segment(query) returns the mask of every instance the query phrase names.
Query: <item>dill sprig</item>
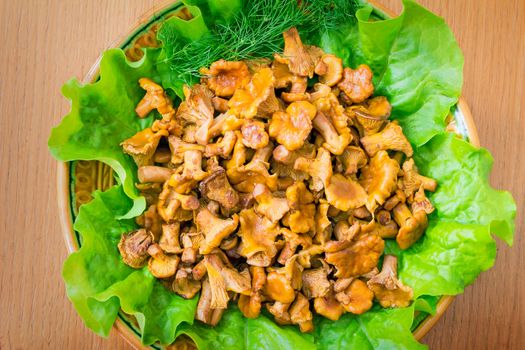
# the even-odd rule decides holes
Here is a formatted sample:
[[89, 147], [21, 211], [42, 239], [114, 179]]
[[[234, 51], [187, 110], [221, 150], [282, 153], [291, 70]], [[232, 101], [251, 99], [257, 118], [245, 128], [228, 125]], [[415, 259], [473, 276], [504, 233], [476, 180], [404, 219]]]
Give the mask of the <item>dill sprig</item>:
[[283, 44], [282, 33], [294, 26], [299, 27], [303, 34], [312, 33], [332, 29], [341, 23], [353, 17], [357, 8], [357, 0], [314, 0], [297, 2], [293, 0], [245, 0], [240, 12], [228, 24], [216, 23], [209, 32], [197, 40], [186, 43], [180, 40], [176, 32], [163, 31], [163, 45], [165, 53], [165, 61], [169, 66], [172, 73], [186, 83], [191, 84], [199, 74], [199, 68], [208, 66], [215, 61], [222, 59], [234, 61], [270, 57], [281, 50]]

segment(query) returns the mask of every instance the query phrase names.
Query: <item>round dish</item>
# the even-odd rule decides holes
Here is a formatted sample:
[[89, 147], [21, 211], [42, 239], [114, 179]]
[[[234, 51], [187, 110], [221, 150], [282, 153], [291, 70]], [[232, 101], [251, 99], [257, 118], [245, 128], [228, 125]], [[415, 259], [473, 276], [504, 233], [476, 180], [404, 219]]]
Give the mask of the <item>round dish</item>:
[[[80, 238], [73, 228], [72, 222], [77, 212], [78, 206], [89, 201], [94, 190], [105, 190], [113, 185], [113, 175], [111, 169], [104, 164], [97, 161], [82, 161], [73, 163], [69, 162], [60, 164], [58, 170], [58, 191], [59, 213], [63, 232], [67, 247], [70, 253], [79, 249], [81, 243]], [[155, 34], [156, 24], [166, 17], [177, 14], [182, 6], [181, 2], [169, 0], [162, 0], [159, 4], [143, 15], [133, 29], [113, 46], [126, 49], [126, 55], [131, 59], [137, 59], [137, 48], [156, 45]], [[447, 130], [454, 131], [466, 139], [475, 146], [479, 148], [479, 141], [475, 124], [467, 104], [464, 99], [460, 98], [457, 107], [449, 119]], [[120, 312], [114, 326], [119, 333], [129, 343], [136, 348], [147, 348], [140, 343], [138, 327], [133, 317]], [[434, 325], [452, 302], [454, 297], [450, 296], [443, 296], [438, 303], [436, 314], [425, 318], [413, 332], [416, 339], [421, 339]], [[94, 81], [98, 78], [99, 61], [97, 60], [83, 80], [86, 84]], [[375, 2], [371, 1], [379, 15], [393, 16], [392, 12]], [[158, 349], [158, 345], [153, 345], [149, 348]]]

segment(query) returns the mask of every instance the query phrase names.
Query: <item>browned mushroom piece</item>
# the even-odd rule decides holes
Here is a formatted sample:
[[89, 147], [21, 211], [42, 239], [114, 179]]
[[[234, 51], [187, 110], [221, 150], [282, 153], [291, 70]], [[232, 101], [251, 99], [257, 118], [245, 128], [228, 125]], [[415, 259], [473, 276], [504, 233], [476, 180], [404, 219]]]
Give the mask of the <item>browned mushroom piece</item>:
[[259, 107], [271, 94], [275, 80], [273, 76], [271, 68], [263, 68], [252, 76], [251, 80], [244, 88], [236, 90], [233, 96], [228, 103], [231, 112], [237, 116], [248, 119], [255, 117]]
[[259, 149], [264, 147], [268, 145], [269, 141], [269, 136], [265, 129], [265, 124], [259, 120], [255, 120], [251, 119], [245, 121], [241, 128], [242, 140], [243, 144], [247, 147], [254, 149]]
[[373, 73], [367, 65], [362, 64], [357, 69], [345, 68], [343, 71], [343, 78], [337, 85], [340, 90], [344, 92], [348, 99], [353, 103], [358, 103], [362, 102], [371, 96], [375, 90], [372, 81]]
[[285, 146], [290, 151], [296, 150], [302, 147], [312, 129], [312, 121], [316, 114], [316, 108], [310, 103], [306, 101], [300, 101], [296, 102], [292, 102], [287, 108], [285, 112], [275, 112], [269, 124], [269, 135], [277, 140], [277, 142]]
[[395, 122], [390, 122], [381, 132], [361, 138], [361, 143], [369, 156], [373, 157], [375, 155], [380, 151], [394, 150], [403, 152], [407, 157], [411, 157], [413, 155], [413, 151], [412, 147], [402, 131], [402, 128]]
[[190, 299], [194, 297], [201, 289], [201, 282], [193, 278], [192, 273], [192, 269], [187, 267], [179, 267], [175, 275], [175, 278], [172, 283], [172, 288], [174, 292], [186, 299]]
[[283, 33], [284, 41], [284, 47], [283, 56], [275, 55], [276, 61], [287, 64], [291, 73], [295, 75], [312, 78], [314, 73], [314, 70], [323, 53], [319, 48], [312, 47], [303, 45], [296, 28], [294, 27]]
[[230, 219], [222, 219], [215, 215], [206, 207], [201, 207], [197, 212], [194, 220], [198, 230], [204, 235], [204, 240], [200, 245], [199, 252], [204, 255], [211, 253], [213, 249], [219, 247], [221, 241], [235, 231], [238, 225], [239, 219], [238, 215], [234, 214]]
[[302, 171], [311, 176], [312, 180], [310, 187], [313, 191], [320, 191], [328, 186], [333, 173], [330, 154], [324, 147], [320, 147], [317, 151], [315, 159], [304, 157], [298, 157], [294, 163], [294, 169]]
[[266, 307], [269, 312], [274, 316], [274, 320], [280, 325], [287, 325], [292, 324], [290, 314], [288, 310], [289, 310], [291, 303], [282, 303], [278, 301], [276, 301], [272, 304], [266, 303]]
[[159, 245], [163, 251], [167, 253], [176, 254], [182, 253], [182, 249], [180, 245], [179, 237], [180, 233], [180, 222], [174, 222], [166, 224], [162, 224], [162, 234], [159, 241]]
[[366, 192], [358, 182], [346, 177], [341, 174], [334, 174], [331, 178], [329, 183], [325, 190], [325, 194], [328, 202], [336, 208], [343, 211], [347, 211], [350, 209], [355, 209], [360, 207], [366, 203], [367, 196]]
[[257, 204], [254, 208], [257, 213], [264, 216], [273, 222], [277, 222], [288, 212], [290, 208], [288, 204], [288, 200], [285, 198], [281, 198], [274, 196], [268, 188], [263, 184], [257, 184], [254, 189], [253, 196]]
[[366, 201], [366, 208], [372, 213], [374, 212], [378, 205], [382, 205], [386, 200], [394, 192], [397, 187], [397, 178], [400, 168], [398, 162], [393, 159], [391, 159], [386, 151], [379, 151], [376, 155], [372, 157], [369, 164], [362, 169], [360, 181], [364, 188], [368, 194]]
[[179, 106], [176, 116], [183, 121], [183, 126], [191, 125], [195, 125], [196, 129], [195, 134], [195, 140], [202, 145], [206, 145], [210, 138], [209, 130], [212, 124], [213, 120], [214, 109], [212, 101], [213, 94], [205, 85], [197, 84], [190, 88], [184, 85], [184, 93], [185, 99]]
[[142, 227], [149, 231], [153, 236], [153, 241], [158, 241], [161, 236], [162, 230], [162, 220], [157, 211], [157, 207], [154, 203], [148, 207], [148, 208], [142, 215], [137, 218], [136, 222]]
[[223, 158], [228, 158], [233, 150], [237, 139], [237, 137], [234, 131], [226, 131], [221, 139], [215, 143], [206, 145], [204, 156], [210, 158], [219, 155]]
[[132, 156], [137, 166], [152, 165], [153, 163], [153, 157], [161, 138], [168, 136], [168, 131], [162, 130], [155, 132], [150, 128], [146, 128], [127, 139], [120, 144], [124, 152]]
[[312, 238], [307, 234], [300, 234], [292, 231], [285, 228], [280, 228], [280, 235], [282, 235], [284, 239], [284, 244], [282, 249], [279, 255], [277, 260], [280, 264], [285, 265], [289, 259], [294, 256], [298, 247], [302, 247], [302, 249], [306, 249], [312, 245]]
[[313, 126], [322, 136], [324, 140], [323, 147], [329, 150], [332, 154], [337, 155], [341, 155], [352, 140], [352, 136], [349, 127], [343, 130], [339, 133], [328, 117], [322, 112], [318, 112], [316, 116], [313, 120]]
[[405, 196], [408, 197], [412, 195], [421, 188], [425, 190], [433, 192], [436, 190], [437, 184], [435, 180], [431, 178], [420, 175], [416, 166], [413, 159], [411, 158], [404, 162], [402, 167], [403, 171], [403, 175], [401, 183], [401, 188], [404, 192]]
[[344, 168], [344, 175], [350, 175], [355, 174], [368, 163], [368, 158], [365, 153], [360, 147], [354, 146], [348, 146], [338, 158], [341, 162]]
[[183, 249], [181, 260], [183, 263], [190, 264], [195, 263], [197, 257], [197, 253], [200, 247], [201, 242], [204, 238], [202, 233], [196, 232], [196, 228], [192, 227], [190, 231], [186, 230], [180, 236], [180, 241], [182, 245]]
[[203, 68], [199, 71], [205, 78], [208, 88], [214, 92], [216, 96], [225, 97], [229, 97], [233, 95], [236, 90], [242, 88], [248, 84], [250, 80], [250, 73], [245, 62], [239, 61], [226, 61], [222, 59], [211, 64], [210, 69]]
[[177, 209], [181, 208], [185, 210], [196, 210], [199, 206], [199, 202], [198, 198], [193, 195], [184, 195], [177, 192], [169, 185], [169, 182], [166, 182], [163, 188], [163, 190], [160, 194], [157, 206], [157, 211], [164, 221], [169, 222], [174, 219]]
[[222, 288], [222, 284], [226, 290], [245, 295], [250, 295], [251, 279], [249, 272], [246, 270], [239, 272], [229, 263], [226, 256], [217, 254], [207, 254], [204, 258], [208, 276], [213, 287], [214, 284]]
[[374, 294], [368, 287], [366, 283], [359, 279], [354, 279], [350, 284], [345, 290], [337, 293], [335, 297], [346, 311], [355, 314], [361, 314], [367, 311], [372, 307], [373, 303]]
[[296, 259], [292, 258], [287, 261], [285, 266], [280, 268], [271, 268], [267, 269], [268, 272], [266, 282], [264, 289], [264, 293], [267, 298], [284, 303], [291, 303], [295, 298], [295, 292], [301, 289], [302, 285], [302, 279], [301, 275], [303, 270], [302, 266], [296, 262]]
[[213, 171], [211, 175], [199, 183], [199, 191], [204, 198], [215, 201], [220, 204], [224, 211], [229, 212], [238, 205], [240, 198], [238, 193], [229, 183], [225, 170], [221, 166]]
[[331, 289], [325, 296], [316, 298], [314, 300], [314, 309], [318, 314], [331, 320], [336, 321], [341, 317], [345, 310], [336, 298], [334, 293]]
[[314, 269], [308, 269], [303, 271], [302, 276], [302, 291], [306, 298], [310, 299], [315, 298], [323, 297], [327, 295], [330, 291], [331, 285], [328, 279], [328, 275], [330, 271], [328, 266], [325, 266]]
[[376, 235], [364, 234], [359, 236], [358, 241], [331, 241], [325, 244], [326, 256], [326, 262], [336, 267], [335, 277], [342, 278], [354, 277], [362, 275], [373, 269], [377, 264], [384, 249], [384, 241]]
[[379, 302], [381, 306], [386, 308], [391, 307], [404, 307], [408, 306], [413, 298], [413, 290], [409, 287], [404, 285], [397, 277], [397, 257], [390, 255], [385, 255], [384, 257], [382, 269], [380, 273], [373, 277], [367, 282], [368, 286], [373, 292], [376, 298]]
[[228, 100], [220, 97], [218, 97], [216, 96], [212, 98], [212, 103], [215, 110], [216, 111], [220, 113], [224, 113], [228, 111], [229, 107], [228, 106]]
[[434, 207], [430, 201], [426, 196], [423, 187], [421, 187], [415, 194], [412, 202], [411, 207], [412, 212], [414, 215], [419, 212], [423, 212], [427, 214], [429, 214], [433, 212], [435, 208]]
[[205, 278], [202, 283], [202, 288], [198, 304], [196, 310], [195, 314], [195, 318], [200, 321], [209, 325], [214, 326], [218, 324], [224, 312], [224, 309], [218, 309], [212, 307], [212, 288], [208, 278]]
[[315, 236], [312, 238], [315, 243], [323, 245], [329, 240], [333, 230], [332, 223], [328, 217], [328, 213], [330, 208], [330, 204], [325, 200], [319, 200], [315, 216]]
[[313, 329], [313, 316], [310, 310], [310, 305], [308, 300], [305, 296], [298, 292], [297, 295], [289, 310], [290, 317], [292, 324], [298, 324], [301, 332], [311, 332]]
[[180, 259], [177, 255], [166, 255], [159, 245], [154, 243], [148, 247], [147, 252], [151, 257], [148, 262], [148, 268], [152, 275], [158, 278], [167, 278], [175, 275]]
[[240, 222], [240, 228], [238, 234], [241, 238], [241, 242], [238, 248], [239, 254], [247, 258], [247, 263], [251, 265], [264, 267], [270, 265], [277, 252], [277, 249], [274, 242], [278, 232], [276, 223], [273, 223], [265, 217], [257, 214], [253, 209], [243, 209], [239, 214]]
[[238, 302], [239, 309], [245, 317], [250, 318], [255, 318], [259, 316], [261, 308], [262, 302], [262, 290], [266, 282], [266, 275], [263, 267], [251, 266], [250, 270], [252, 282], [251, 292], [249, 296], [247, 295], [240, 295]]
[[401, 249], [407, 249], [420, 239], [428, 225], [427, 214], [422, 210], [412, 214], [406, 204], [400, 202], [393, 210], [394, 218], [400, 228], [396, 240]]
[[293, 232], [300, 233], [306, 233], [312, 230], [315, 226], [315, 204], [313, 204], [314, 199], [312, 194], [307, 190], [305, 184], [302, 182], [297, 182], [286, 190], [286, 197], [291, 210], [285, 215], [282, 221], [283, 225], [289, 227]]
[[334, 228], [334, 235], [338, 241], [352, 241], [358, 234], [362, 232], [360, 223], [356, 222], [351, 225], [346, 221], [342, 220], [337, 222]]
[[342, 79], [343, 73], [343, 69], [342, 60], [334, 55], [330, 54], [324, 54], [321, 58], [315, 68], [315, 73], [320, 76], [319, 81], [322, 83], [330, 87], [335, 85]]
[[384, 239], [391, 238], [395, 238], [398, 233], [399, 228], [395, 221], [391, 217], [390, 213], [384, 210], [380, 210], [376, 215], [377, 221], [373, 220], [366, 224], [361, 225], [361, 233], [372, 233]]
[[118, 248], [124, 263], [133, 268], [140, 268], [146, 265], [147, 260], [149, 256], [147, 252], [148, 248], [153, 242], [153, 235], [145, 229], [138, 229], [122, 235], [121, 239], [118, 245]]

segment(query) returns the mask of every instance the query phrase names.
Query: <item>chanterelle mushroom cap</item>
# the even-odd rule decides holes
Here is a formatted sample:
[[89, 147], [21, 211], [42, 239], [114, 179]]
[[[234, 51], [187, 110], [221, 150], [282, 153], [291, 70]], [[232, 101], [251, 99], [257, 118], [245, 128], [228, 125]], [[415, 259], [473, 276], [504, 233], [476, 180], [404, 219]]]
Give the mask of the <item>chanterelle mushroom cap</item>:
[[266, 282], [266, 276], [264, 268], [255, 266], [251, 266], [250, 271], [252, 282], [251, 292], [249, 296], [245, 295], [240, 295], [238, 303], [239, 308], [245, 317], [250, 318], [255, 318], [259, 316], [262, 302], [262, 297], [261, 292]]
[[175, 275], [180, 259], [178, 255], [166, 255], [158, 244], [154, 243], [148, 247], [147, 253], [152, 256], [148, 262], [148, 268], [152, 275], [158, 278], [167, 278]]
[[235, 208], [238, 205], [240, 197], [237, 191], [233, 189], [229, 182], [225, 170], [221, 167], [219, 167], [213, 171], [211, 175], [199, 183], [199, 191], [204, 198], [218, 202], [223, 209], [228, 212]]
[[289, 310], [291, 322], [295, 324], [298, 324], [301, 332], [311, 332], [313, 329], [313, 316], [309, 308], [310, 305], [308, 300], [305, 296], [298, 292], [297, 295]]
[[366, 283], [359, 279], [354, 279], [351, 283], [345, 290], [336, 294], [336, 298], [341, 304], [345, 310], [351, 313], [356, 314], [361, 314], [369, 310], [372, 306], [372, 302], [374, 297], [374, 293], [369, 289]]
[[226, 97], [232, 96], [236, 90], [244, 87], [250, 80], [250, 74], [247, 64], [241, 61], [226, 61], [221, 59], [211, 64], [210, 69], [202, 68], [200, 71], [206, 78], [207, 85], [217, 96]]
[[294, 169], [302, 171], [308, 174], [313, 178], [310, 187], [313, 191], [320, 191], [328, 186], [333, 173], [330, 154], [324, 147], [320, 147], [317, 151], [316, 159], [314, 159], [303, 157], [298, 157], [294, 163]]
[[310, 103], [306, 101], [300, 101], [298, 102], [293, 102], [287, 107], [286, 112], [275, 112], [271, 120], [269, 127], [269, 133], [271, 137], [275, 138], [277, 142], [285, 146], [288, 150], [293, 151], [301, 148], [312, 130], [312, 121], [316, 114], [316, 108]]
[[254, 189], [253, 195], [257, 203], [255, 210], [258, 214], [263, 215], [267, 218], [273, 222], [277, 222], [288, 212], [290, 208], [288, 204], [288, 200], [285, 198], [281, 198], [273, 196], [270, 190], [263, 184], [257, 184]]
[[383, 252], [384, 248], [384, 241], [376, 235], [365, 234], [360, 236], [356, 242], [342, 241], [333, 241], [327, 242], [325, 246], [326, 254], [326, 262], [336, 267], [337, 270], [335, 276], [339, 278], [344, 278], [360, 276], [370, 271], [377, 265], [379, 258]]
[[423, 210], [415, 212], [413, 216], [406, 204], [400, 202], [393, 210], [395, 220], [400, 227], [396, 240], [401, 249], [407, 249], [420, 239], [428, 225], [428, 221], [426, 213]]
[[122, 257], [123, 262], [127, 265], [134, 268], [139, 268], [144, 267], [149, 256], [147, 252], [148, 247], [153, 243], [153, 235], [145, 229], [138, 229], [127, 234], [123, 234], [119, 243], [118, 246], [119, 251]]
[[412, 195], [422, 187], [425, 191], [426, 190], [434, 192], [437, 186], [437, 182], [434, 179], [420, 175], [416, 166], [413, 159], [411, 158], [405, 161], [402, 168], [403, 170], [402, 186], [401, 187], [407, 197]]
[[374, 293], [375, 297], [379, 302], [381, 306], [386, 308], [391, 307], [404, 307], [408, 306], [413, 298], [413, 290], [409, 287], [404, 285], [401, 281], [397, 279], [397, 257], [390, 255], [385, 255], [384, 257], [382, 269], [380, 273], [370, 279], [367, 283], [369, 287]]
[[382, 205], [391, 195], [397, 188], [397, 178], [400, 168], [398, 162], [390, 157], [386, 151], [379, 151], [376, 155], [371, 158], [369, 165], [364, 167], [362, 170], [360, 181], [363, 186], [368, 193], [368, 197], [366, 201], [366, 208], [372, 213], [374, 212], [378, 205]]
[[301, 289], [302, 285], [302, 281], [301, 276], [303, 268], [297, 263], [295, 258], [290, 258], [284, 267], [268, 269], [267, 280], [264, 289], [264, 293], [269, 299], [285, 303], [290, 303], [294, 300], [296, 291]]
[[390, 122], [381, 132], [361, 138], [361, 143], [369, 156], [373, 157], [378, 152], [382, 150], [391, 150], [400, 151], [406, 154], [407, 158], [413, 156], [413, 151], [412, 147], [402, 131], [402, 128], [395, 122]]
[[336, 208], [341, 210], [346, 211], [360, 207], [366, 202], [367, 194], [361, 185], [357, 182], [340, 174], [334, 174], [331, 178], [329, 183], [325, 190], [325, 194], [328, 202]]
[[308, 300], [309, 299], [327, 296], [326, 295], [330, 292], [331, 286], [328, 280], [328, 273], [330, 272], [326, 265], [320, 268], [312, 269], [308, 269], [303, 271], [302, 278], [302, 291]]
[[311, 203], [314, 201], [313, 195], [306, 189], [306, 187], [302, 181], [300, 181], [289, 187], [286, 191], [286, 198], [291, 209], [282, 220], [284, 225], [289, 227], [293, 232], [300, 233], [306, 233], [314, 229], [315, 225], [315, 204]]
[[277, 301], [272, 304], [266, 303], [266, 307], [267, 309], [274, 317], [275, 322], [280, 325], [288, 325], [292, 323], [290, 317], [288, 310], [291, 304], [292, 303], [282, 303], [278, 301]]
[[342, 60], [334, 55], [330, 54], [324, 54], [321, 58], [315, 68], [315, 73], [320, 76], [319, 81], [324, 84], [331, 87], [335, 85], [342, 79], [343, 69]]
[[201, 282], [193, 279], [191, 272], [191, 268], [179, 268], [176, 273], [175, 278], [172, 283], [172, 288], [174, 292], [186, 299], [190, 299], [194, 297], [201, 289]]
[[198, 230], [204, 234], [205, 240], [201, 243], [199, 251], [202, 254], [208, 254], [212, 252], [212, 250], [220, 245], [221, 241], [235, 231], [238, 225], [239, 219], [238, 215], [234, 214], [230, 219], [222, 219], [211, 213], [207, 207], [201, 207], [195, 216], [195, 221]]
[[275, 80], [273, 76], [271, 68], [263, 68], [252, 76], [251, 81], [242, 89], [236, 90], [233, 96], [228, 103], [231, 112], [240, 117], [249, 119], [256, 116], [259, 105], [269, 97]]
[[196, 124], [197, 128], [195, 138], [198, 143], [203, 145], [207, 144], [210, 136], [209, 133], [209, 129], [213, 121], [214, 108], [212, 101], [213, 94], [206, 86], [199, 84], [195, 84], [192, 88], [184, 87], [185, 100], [179, 106], [176, 116], [182, 120], [184, 125]]
[[320, 200], [317, 206], [315, 217], [315, 235], [313, 239], [315, 243], [324, 245], [330, 238], [332, 231], [332, 223], [328, 217], [328, 212], [331, 205], [325, 200]]
[[265, 129], [265, 125], [263, 122], [256, 120], [246, 120], [242, 126], [241, 131], [243, 144], [247, 147], [254, 149], [259, 149], [264, 147], [268, 145], [269, 141], [269, 136]]
[[372, 81], [373, 73], [367, 65], [362, 64], [355, 70], [348, 68], [343, 69], [343, 80], [338, 83], [339, 89], [344, 92], [350, 101], [354, 103], [358, 103], [362, 102], [371, 96], [375, 90]]
[[147, 92], [141, 101], [140, 101], [135, 110], [140, 119], [147, 116], [153, 109], [157, 109], [165, 121], [172, 119], [175, 113], [172, 103], [168, 96], [165, 93], [163, 88], [148, 78], [139, 78], [139, 85]]
[[343, 166], [345, 175], [350, 175], [355, 174], [368, 163], [368, 158], [365, 153], [360, 147], [354, 146], [348, 146], [344, 151], [338, 158], [341, 162]]
[[336, 321], [341, 317], [345, 310], [337, 300], [332, 290], [325, 296], [314, 299], [314, 308], [317, 313], [331, 320]]
[[228, 158], [230, 155], [233, 149], [237, 139], [237, 137], [234, 131], [226, 131], [221, 139], [215, 143], [206, 145], [204, 156], [210, 158], [218, 155], [224, 158]]
[[332, 153], [336, 155], [341, 155], [352, 140], [352, 136], [349, 128], [343, 129], [341, 133], [338, 133], [336, 129], [327, 116], [322, 112], [318, 112], [316, 116], [313, 121], [313, 125], [316, 130], [321, 134], [324, 140], [323, 146], [327, 149]]
[[157, 132], [153, 132], [151, 128], [146, 128], [127, 139], [120, 144], [122, 147], [124, 152], [132, 156], [137, 166], [152, 165], [154, 155], [160, 140], [164, 136], [168, 136], [168, 132], [165, 130], [161, 130]]
[[297, 29], [294, 27], [283, 33], [284, 41], [284, 46], [283, 57], [276, 55], [276, 60], [282, 63], [287, 63], [290, 70], [293, 74], [311, 78], [313, 77], [315, 67], [323, 54], [321, 49], [314, 47], [306, 47], [303, 45], [298, 33]]
[[[222, 258], [217, 254], [209, 254], [204, 257], [205, 264], [207, 269], [208, 275], [210, 274], [210, 270], [218, 271], [222, 277], [227, 291], [230, 291], [246, 295], [250, 295], [251, 283], [251, 278], [248, 270], [238, 271], [230, 265], [228, 267], [229, 262], [224, 254]], [[222, 260], [223, 258], [227, 265]]]
[[275, 245], [275, 238], [278, 234], [277, 225], [266, 218], [257, 214], [253, 209], [243, 209], [239, 214], [240, 220], [240, 228], [238, 234], [241, 238], [241, 243], [238, 249], [239, 254], [247, 258], [248, 264], [255, 266], [269, 266], [273, 258], [277, 253], [277, 249]]

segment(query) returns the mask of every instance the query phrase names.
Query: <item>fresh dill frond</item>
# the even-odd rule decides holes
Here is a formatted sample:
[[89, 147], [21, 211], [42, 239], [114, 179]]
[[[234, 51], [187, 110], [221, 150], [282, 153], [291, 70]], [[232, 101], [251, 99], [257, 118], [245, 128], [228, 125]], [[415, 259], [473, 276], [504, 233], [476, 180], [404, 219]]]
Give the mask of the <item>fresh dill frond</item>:
[[233, 61], [272, 57], [273, 53], [281, 51], [283, 44], [282, 33], [295, 26], [300, 28], [302, 33], [311, 33], [334, 28], [343, 21], [353, 18], [357, 7], [357, 0], [313, 0], [297, 2], [296, 0], [245, 0], [240, 12], [228, 24], [218, 23], [209, 32], [197, 40], [186, 43], [180, 40], [176, 32], [171, 33], [164, 29], [162, 40], [165, 52], [165, 60], [173, 74], [177, 76], [186, 83], [191, 84], [199, 76], [199, 68], [208, 66], [215, 61], [222, 59]]

